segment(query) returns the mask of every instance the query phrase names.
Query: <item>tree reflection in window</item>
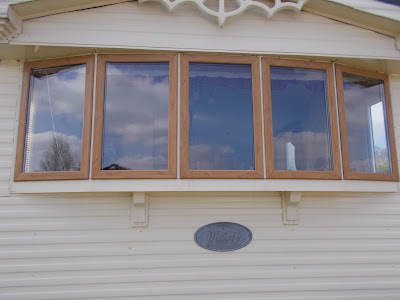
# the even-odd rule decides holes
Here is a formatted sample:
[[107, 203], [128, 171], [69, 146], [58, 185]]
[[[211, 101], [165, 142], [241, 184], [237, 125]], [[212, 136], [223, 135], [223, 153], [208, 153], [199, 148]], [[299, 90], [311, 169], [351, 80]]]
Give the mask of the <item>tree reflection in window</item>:
[[25, 145], [23, 171], [28, 172], [69, 171], [75, 171], [80, 169], [83, 117], [83, 112], [85, 97], [85, 87], [86, 65], [82, 64], [79, 65], [31, 69]]

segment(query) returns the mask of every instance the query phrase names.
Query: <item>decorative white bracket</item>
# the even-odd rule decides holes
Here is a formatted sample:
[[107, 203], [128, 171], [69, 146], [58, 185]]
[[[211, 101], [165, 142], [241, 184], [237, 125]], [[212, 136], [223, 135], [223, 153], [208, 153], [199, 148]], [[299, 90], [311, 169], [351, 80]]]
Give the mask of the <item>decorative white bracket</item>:
[[2, 19], [0, 19], [0, 43], [7, 43], [13, 38], [17, 35], [17, 29], [8, 19], [4, 18]]
[[[218, 10], [213, 10], [212, 7], [209, 7], [205, 4], [206, 0], [139, 0], [139, 3], [142, 3], [152, 1], [158, 2], [162, 4], [167, 7], [170, 13], [171, 13], [178, 7], [185, 4], [192, 4], [196, 6], [199, 10], [213, 17], [217, 18], [220, 27], [222, 27], [227, 19], [241, 14], [250, 8], [254, 8], [259, 10], [263, 12], [269, 18], [278, 11], [286, 9], [295, 11], [300, 12], [304, 4], [309, 0], [285, 0], [283, 3], [282, 0], [273, 0], [262, 2], [254, 0], [235, 0], [239, 7], [232, 11], [225, 11], [225, 0], [218, 0]], [[267, 5], [267, 2], [272, 2], [271, 5]]]
[[7, 18], [0, 18], [0, 44], [3, 43], [7, 43], [15, 37], [20, 33], [22, 32], [22, 21], [11, 7], [9, 5], [7, 14]]
[[132, 227], [147, 227], [148, 225], [148, 193], [140, 192], [134, 192], [136, 193], [132, 193], [131, 212], [131, 223]]
[[281, 194], [282, 214], [283, 224], [290, 225], [297, 225], [298, 223], [298, 206], [301, 200], [301, 192], [282, 192]]

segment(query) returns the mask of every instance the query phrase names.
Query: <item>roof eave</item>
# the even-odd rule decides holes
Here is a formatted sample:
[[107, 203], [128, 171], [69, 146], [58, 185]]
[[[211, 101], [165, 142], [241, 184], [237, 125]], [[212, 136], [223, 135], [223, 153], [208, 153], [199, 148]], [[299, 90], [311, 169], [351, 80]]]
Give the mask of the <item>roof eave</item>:
[[331, 0], [309, 0], [302, 10], [309, 12], [330, 18], [342, 22], [363, 28], [370, 30], [396, 38], [400, 35], [400, 22], [383, 16], [372, 14], [372, 13], [356, 9], [352, 7], [339, 3], [334, 2]]

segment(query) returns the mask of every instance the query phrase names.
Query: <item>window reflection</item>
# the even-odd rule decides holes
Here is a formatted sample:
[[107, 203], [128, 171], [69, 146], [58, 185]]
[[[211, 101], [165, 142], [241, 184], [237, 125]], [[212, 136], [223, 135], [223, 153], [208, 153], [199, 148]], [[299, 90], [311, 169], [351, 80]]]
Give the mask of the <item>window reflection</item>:
[[254, 155], [252, 88], [251, 65], [196, 63], [189, 63], [189, 169], [194, 170], [255, 170]]
[[382, 80], [374, 79], [343, 72], [343, 80], [345, 104], [346, 123], [351, 171], [356, 172], [383, 173], [391, 173], [392, 169], [388, 144], [388, 136], [386, 122], [384, 101], [385, 97], [384, 90], [384, 84]]
[[272, 119], [273, 123], [274, 165], [275, 170], [284, 170], [329, 171], [333, 170], [332, 163], [331, 141], [329, 119], [329, 112], [326, 81], [326, 70], [303, 69], [286, 67], [276, 67], [272, 66], [270, 70], [271, 74]]
[[106, 67], [103, 131], [102, 164], [102, 170], [168, 170], [168, 112], [169, 90], [169, 62], [145, 62], [115, 63], [107, 62]]
[[80, 169], [83, 117], [83, 110], [85, 98], [85, 84], [86, 64], [79, 65], [33, 69], [30, 76], [29, 98], [26, 131], [23, 172], [66, 171], [75, 171]]

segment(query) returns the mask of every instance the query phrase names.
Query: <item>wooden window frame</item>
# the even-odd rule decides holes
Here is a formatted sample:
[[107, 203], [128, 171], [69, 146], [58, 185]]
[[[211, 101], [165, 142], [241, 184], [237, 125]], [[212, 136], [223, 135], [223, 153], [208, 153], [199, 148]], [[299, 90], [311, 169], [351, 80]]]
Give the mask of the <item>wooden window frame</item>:
[[[280, 59], [266, 58], [262, 58], [262, 69], [263, 87], [264, 109], [265, 131], [266, 167], [267, 179], [312, 179], [335, 180], [341, 179], [341, 172], [340, 153], [337, 118], [337, 113], [335, 97], [334, 74], [333, 64], [329, 63]], [[274, 165], [273, 125], [272, 121], [271, 82], [270, 69], [271, 66], [307, 69], [326, 70], [327, 93], [329, 110], [331, 142], [332, 163], [333, 171], [302, 171], [280, 170], [275, 170]]]
[[[180, 126], [180, 177], [187, 179], [233, 179], [246, 178], [250, 179], [259, 178], [263, 178], [262, 137], [261, 105], [260, 92], [260, 74], [259, 61], [258, 57], [242, 56], [228, 56], [206, 55], [181, 55], [181, 97]], [[251, 65], [252, 79], [253, 123], [254, 145], [254, 160], [255, 170], [190, 170], [189, 167], [189, 62], [227, 64], [244, 64]]]
[[[109, 55], [98, 55], [97, 62], [96, 96], [94, 134], [93, 145], [92, 170], [92, 179], [158, 179], [177, 178], [177, 106], [178, 84], [178, 54], [137, 54], [111, 54]], [[104, 107], [105, 73], [105, 66], [106, 62], [123, 62], [127, 63], [134, 62], [169, 62], [169, 79], [168, 134], [168, 170], [101, 170], [103, 125]]]
[[[338, 103], [340, 126], [343, 167], [343, 171], [344, 179], [357, 180], [391, 181], [399, 181], [398, 165], [397, 161], [396, 148], [392, 111], [391, 105], [389, 81], [388, 76], [384, 74], [343, 65], [336, 65], [337, 90], [338, 96]], [[389, 138], [389, 145], [391, 157], [392, 171], [390, 174], [384, 173], [354, 172], [350, 170], [350, 164], [348, 143], [346, 119], [343, 79], [343, 73], [350, 73], [356, 75], [382, 80], [384, 84], [385, 97], [384, 102], [387, 130]]]
[[[42, 60], [26, 62], [24, 65], [23, 76], [21, 101], [20, 108], [18, 132], [16, 156], [14, 176], [14, 181], [67, 180], [89, 179], [90, 150], [91, 134], [92, 112], [93, 85], [94, 77], [94, 56], [84, 56]], [[40, 172], [23, 172], [24, 154], [29, 97], [30, 81], [31, 69], [37, 68], [58, 67], [73, 65], [78, 65], [81, 64], [86, 64], [85, 86], [85, 94], [83, 120], [80, 171], [62, 171]]]

